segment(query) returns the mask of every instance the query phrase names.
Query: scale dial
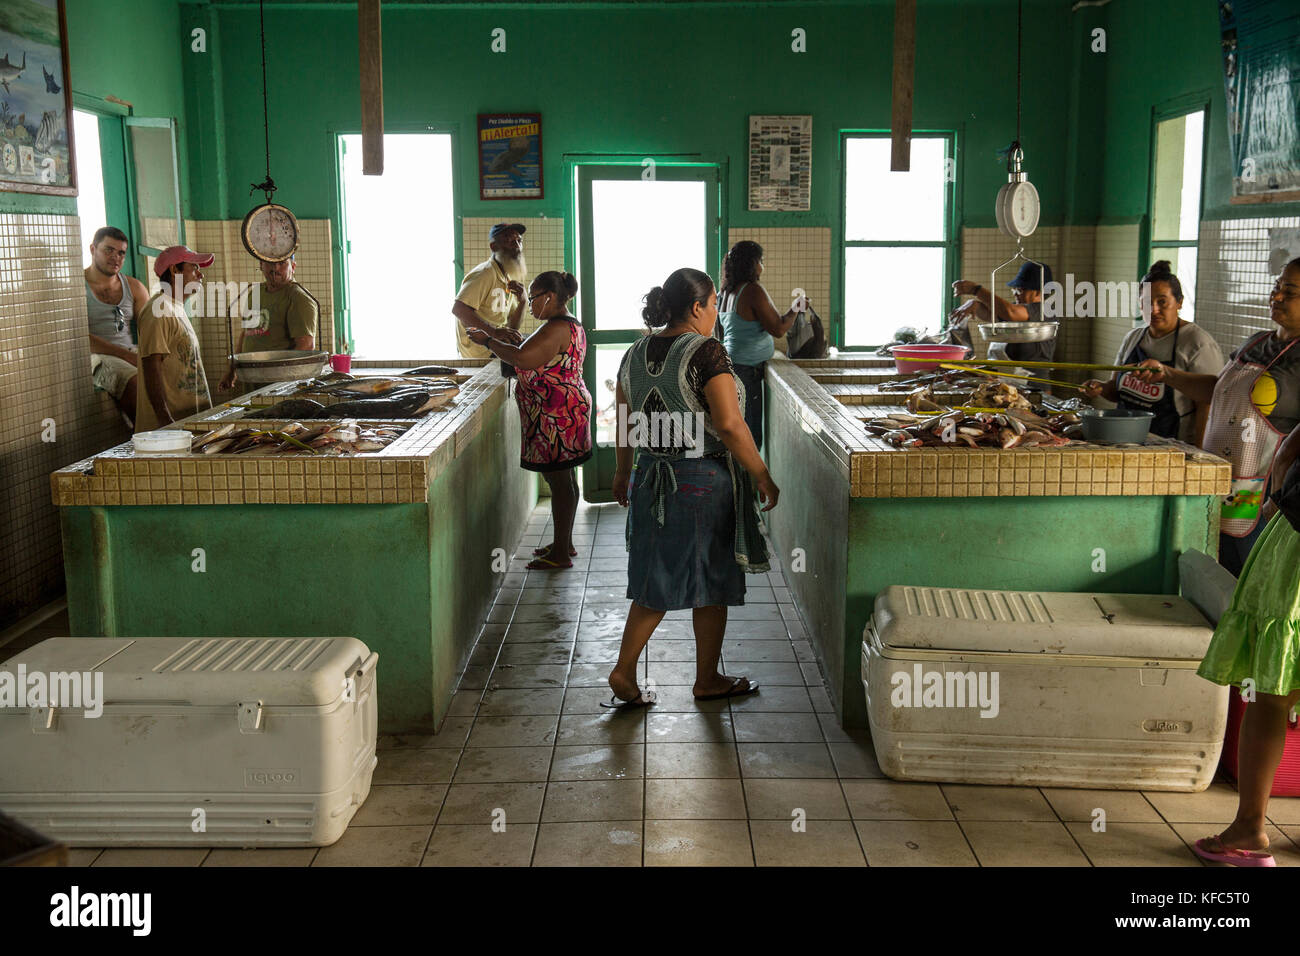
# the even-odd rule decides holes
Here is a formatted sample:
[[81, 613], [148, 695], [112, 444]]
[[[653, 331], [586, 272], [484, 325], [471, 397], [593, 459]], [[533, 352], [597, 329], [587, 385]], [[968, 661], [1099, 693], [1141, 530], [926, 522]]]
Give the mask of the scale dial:
[[292, 212], [287, 208], [278, 204], [266, 203], [251, 210], [244, 219], [241, 231], [243, 244], [250, 254], [263, 261], [278, 262], [290, 258], [297, 249], [299, 241], [298, 223]]
[[1016, 239], [1026, 238], [1035, 232], [1040, 216], [1040, 203], [1036, 188], [1027, 179], [1015, 182], [1011, 182], [1002, 187], [999, 193], [997, 208], [998, 225], [1006, 235]]

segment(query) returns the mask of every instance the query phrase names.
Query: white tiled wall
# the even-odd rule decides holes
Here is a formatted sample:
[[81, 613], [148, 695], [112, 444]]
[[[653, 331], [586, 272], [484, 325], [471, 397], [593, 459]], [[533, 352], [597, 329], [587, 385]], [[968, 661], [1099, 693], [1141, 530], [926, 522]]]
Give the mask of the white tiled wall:
[[[317, 332], [317, 349], [334, 352], [334, 304], [331, 224], [329, 220], [299, 220], [300, 243], [296, 256], [295, 280], [319, 300], [320, 316]], [[260, 264], [244, 248], [240, 237], [241, 221], [186, 221], [187, 245], [196, 251], [215, 254], [216, 258], [212, 266], [203, 271], [207, 282], [262, 282]], [[230, 341], [224, 322], [216, 316], [194, 318], [193, 323], [199, 336], [203, 363], [214, 400], [230, 397], [230, 393], [219, 394], [216, 386], [227, 370]], [[230, 323], [236, 347], [238, 343], [238, 324], [236, 320]]]
[[1199, 235], [1197, 290], [1197, 322], [1215, 337], [1226, 357], [1256, 331], [1272, 328], [1267, 297], [1284, 262], [1270, 261], [1272, 251], [1268, 234], [1270, 229], [1300, 229], [1300, 216], [1258, 219], [1202, 222]]
[[76, 217], [0, 214], [0, 557], [0, 629], [59, 594], [63, 586], [62, 553], [58, 515], [51, 498], [50, 473], [129, 437], [110, 396], [93, 390], [90, 374], [85, 291], [81, 265], [82, 242]]
[[[764, 270], [761, 281], [779, 312], [784, 313], [794, 301], [793, 289], [802, 289], [824, 323], [828, 323], [832, 314], [830, 294], [831, 278], [831, 230], [823, 227], [730, 229], [728, 236], [728, 248], [743, 240], [756, 241], [764, 250]], [[777, 341], [778, 348], [785, 351], [785, 342], [783, 338]], [[721, 282], [721, 275], [714, 279]]]
[[[563, 271], [565, 267], [565, 221], [561, 218], [537, 218], [509, 217], [508, 222], [525, 225], [524, 252], [529, 280], [546, 271]], [[502, 220], [495, 218], [479, 218], [467, 217], [462, 219], [462, 273], [466, 273], [491, 256], [489, 233], [491, 227]], [[536, 329], [538, 324], [525, 306], [519, 330], [526, 336]], [[446, 321], [456, 321], [449, 313]]]
[[[1096, 282], [1132, 282], [1142, 277], [1139, 268], [1139, 245], [1140, 233], [1138, 224], [1098, 226], [1096, 230]], [[1098, 317], [1091, 320], [1093, 330], [1091, 360], [1099, 364], [1113, 363], [1123, 338], [1134, 326], [1136, 317]]]

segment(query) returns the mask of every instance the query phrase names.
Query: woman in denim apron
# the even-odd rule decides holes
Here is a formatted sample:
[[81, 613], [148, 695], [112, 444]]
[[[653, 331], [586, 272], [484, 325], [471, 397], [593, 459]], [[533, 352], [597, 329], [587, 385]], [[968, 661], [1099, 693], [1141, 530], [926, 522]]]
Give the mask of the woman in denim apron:
[[[1171, 270], [1169, 261], [1161, 260], [1153, 265], [1141, 281], [1144, 289], [1143, 311], [1147, 320], [1146, 326], [1129, 333], [1116, 358], [1116, 364], [1137, 365], [1151, 359], [1159, 359], [1191, 373], [1217, 375], [1224, 366], [1222, 354], [1214, 339], [1199, 327], [1180, 318], [1179, 310], [1184, 300], [1181, 284]], [[1147, 382], [1139, 372], [1116, 372], [1110, 381], [1091, 380], [1083, 383], [1084, 394], [1090, 398], [1101, 397], [1116, 403], [1121, 408], [1154, 413], [1150, 431], [1157, 435], [1193, 443], [1199, 441], [1208, 409], [1208, 403], [1197, 404], [1184, 397], [1164, 382]], [[1159, 351], [1164, 359], [1147, 350]], [[1179, 351], [1181, 338], [1183, 351]]]
[[[1278, 447], [1286, 433], [1274, 425], [1269, 416], [1282, 400], [1294, 409], [1293, 374], [1282, 380], [1269, 372], [1285, 366], [1289, 374], [1300, 359], [1300, 293], [1300, 257], [1287, 264], [1270, 296], [1270, 315], [1277, 328], [1251, 336], [1218, 377], [1191, 373], [1148, 358], [1142, 365], [1150, 370], [1139, 374], [1145, 382], [1164, 382], [1198, 402], [1209, 402], [1208, 421], [1202, 446], [1207, 451], [1227, 459], [1232, 465], [1232, 490], [1221, 504], [1219, 562], [1235, 575], [1240, 575], [1251, 548], [1262, 529], [1260, 515]], [[1278, 394], [1285, 387], [1289, 394]], [[1251, 356], [1263, 356], [1258, 362]]]
[[618, 661], [608, 679], [614, 695], [608, 706], [640, 707], [655, 703], [655, 694], [638, 689], [635, 667], [647, 642], [667, 611], [691, 608], [697, 648], [697, 672], [692, 694], [700, 701], [735, 696], [755, 691], [758, 684], [743, 677], [728, 677], [717, 671], [729, 606], [744, 605], [744, 574], [765, 572], [769, 565], [754, 506], [755, 488], [769, 511], [780, 496], [740, 412], [743, 388], [732, 375], [726, 351], [712, 335], [717, 316], [717, 297], [709, 277], [696, 269], [679, 269], [646, 296], [642, 318], [654, 332], [635, 343], [626, 353], [617, 378], [617, 465], [613, 490], [619, 504], [629, 508], [626, 537], [629, 555], [627, 596], [631, 601]]

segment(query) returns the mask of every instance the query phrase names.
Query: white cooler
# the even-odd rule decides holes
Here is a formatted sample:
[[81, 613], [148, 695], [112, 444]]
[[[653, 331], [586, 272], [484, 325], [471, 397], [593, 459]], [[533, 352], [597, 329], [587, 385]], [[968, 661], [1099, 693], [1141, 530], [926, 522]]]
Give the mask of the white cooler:
[[890, 586], [878, 595], [863, 641], [862, 672], [875, 751], [882, 770], [894, 779], [959, 783], [1197, 792], [1207, 788], [1215, 772], [1224, 736], [1229, 691], [1195, 675], [1213, 631], [1199, 612], [1179, 596], [999, 591]]
[[320, 846], [336, 842], [368, 794], [377, 756], [376, 655], [355, 638], [56, 638], [42, 642], [0, 666], [6, 674], [103, 673], [103, 705], [99, 718], [85, 716], [79, 707], [0, 706], [0, 808], [39, 831], [73, 846], [222, 846], [255, 847]]

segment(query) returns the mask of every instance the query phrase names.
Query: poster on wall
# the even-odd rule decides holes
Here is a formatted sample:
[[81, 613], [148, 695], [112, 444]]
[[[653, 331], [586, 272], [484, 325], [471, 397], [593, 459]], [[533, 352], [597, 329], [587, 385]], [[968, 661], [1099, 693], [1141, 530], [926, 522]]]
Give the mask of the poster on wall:
[[1232, 202], [1243, 203], [1300, 200], [1300, 6], [1293, 0], [1215, 0], [1218, 6], [1229, 138], [1234, 170]]
[[478, 138], [481, 199], [543, 199], [541, 136], [541, 115], [537, 113], [478, 114]]
[[811, 160], [811, 115], [750, 115], [749, 120], [749, 211], [808, 211], [810, 207]]
[[71, 196], [77, 195], [74, 156], [65, 14], [63, 0], [5, 0], [0, 5], [0, 190]]

